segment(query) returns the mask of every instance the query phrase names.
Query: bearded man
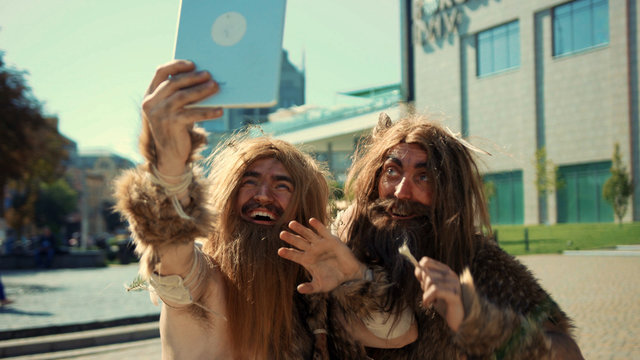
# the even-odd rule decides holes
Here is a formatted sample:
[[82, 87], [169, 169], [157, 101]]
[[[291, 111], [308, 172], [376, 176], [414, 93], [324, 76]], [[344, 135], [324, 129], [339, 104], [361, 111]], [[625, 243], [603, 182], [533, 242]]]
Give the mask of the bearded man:
[[[279, 258], [276, 251], [284, 244], [277, 235], [290, 220], [306, 223], [311, 217], [326, 223], [329, 191], [324, 171], [307, 155], [285, 142], [267, 138], [243, 139], [234, 138], [212, 155], [207, 179], [194, 161], [206, 138], [202, 131], [194, 127], [195, 122], [221, 116], [221, 109], [197, 108], [185, 106], [217, 93], [219, 87], [207, 72], [196, 72], [193, 62], [178, 60], [159, 67], [146, 94], [142, 109], [143, 127], [141, 137], [141, 151], [147, 162], [136, 169], [123, 174], [116, 183], [117, 209], [128, 219], [140, 256], [140, 274], [149, 282], [150, 290], [163, 301], [160, 322], [163, 359], [311, 359], [322, 355], [322, 340], [326, 332], [314, 318], [313, 304], [295, 291], [296, 285], [306, 279], [305, 270], [300, 265]], [[193, 242], [202, 237], [202, 249]]]
[[[472, 154], [477, 149], [452, 133], [420, 116], [411, 116], [394, 123], [382, 113], [378, 125], [367, 142], [359, 149], [347, 179], [347, 191], [355, 201], [342, 217], [337, 230], [339, 238], [351, 249], [361, 265], [368, 267], [369, 276], [352, 277], [331, 291], [329, 301], [329, 333], [341, 335], [334, 339], [335, 351], [350, 353], [352, 358], [395, 359], [581, 359], [582, 355], [571, 334], [572, 322], [540, 285], [525, 266], [503, 251], [490, 238], [491, 230], [481, 178]], [[319, 263], [330, 254], [338, 254], [344, 263], [352, 261], [336, 238], [332, 241], [318, 225], [313, 230], [303, 227], [291, 228], [298, 234], [288, 233], [281, 238], [298, 248], [281, 254], [305, 266]], [[390, 335], [400, 326], [403, 333], [411, 322], [417, 323], [418, 333], [417, 340], [399, 349], [380, 349], [362, 344], [363, 323], [369, 332], [382, 330]], [[404, 243], [421, 261], [415, 267], [397, 251]], [[332, 282], [331, 277], [327, 276], [303, 285], [306, 293], [314, 293], [313, 284]], [[305, 239], [310, 245], [299, 241]]]

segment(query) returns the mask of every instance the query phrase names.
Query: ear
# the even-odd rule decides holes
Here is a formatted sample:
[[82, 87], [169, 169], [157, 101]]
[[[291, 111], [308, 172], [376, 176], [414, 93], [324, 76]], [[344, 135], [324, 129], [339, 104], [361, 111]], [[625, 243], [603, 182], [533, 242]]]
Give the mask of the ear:
[[392, 126], [392, 122], [390, 118], [387, 113], [381, 112], [378, 119], [378, 123], [376, 126], [373, 131], [373, 135], [376, 136], [382, 133]]

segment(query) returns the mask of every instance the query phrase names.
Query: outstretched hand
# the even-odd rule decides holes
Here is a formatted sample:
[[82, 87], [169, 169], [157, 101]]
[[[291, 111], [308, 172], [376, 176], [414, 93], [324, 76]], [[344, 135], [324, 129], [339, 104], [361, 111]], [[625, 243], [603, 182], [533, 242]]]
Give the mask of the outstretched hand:
[[183, 175], [186, 162], [191, 152], [191, 138], [189, 133], [195, 122], [220, 117], [223, 109], [217, 108], [190, 108], [185, 106], [199, 101], [216, 93], [219, 88], [217, 84], [206, 71], [195, 71], [195, 66], [193, 62], [182, 60], [175, 60], [157, 68], [155, 75], [145, 95], [142, 105], [143, 131], [143, 137], [149, 141], [153, 140], [157, 154], [157, 165], [160, 172], [165, 175]]
[[427, 257], [423, 257], [415, 268], [415, 275], [421, 285], [423, 292], [422, 304], [425, 308], [433, 305], [438, 313], [445, 319], [448, 325], [454, 332], [457, 331], [465, 316], [462, 300], [460, 280], [457, 274], [445, 264]]
[[288, 226], [293, 232], [283, 230], [280, 234], [280, 238], [295, 248], [282, 248], [278, 249], [278, 255], [301, 265], [311, 274], [312, 281], [300, 284], [297, 288], [300, 293], [306, 294], [331, 291], [344, 282], [363, 278], [366, 266], [358, 261], [348, 247], [337, 237], [332, 234], [321, 221], [311, 217], [309, 223], [313, 229], [307, 227], [296, 221], [291, 221]]

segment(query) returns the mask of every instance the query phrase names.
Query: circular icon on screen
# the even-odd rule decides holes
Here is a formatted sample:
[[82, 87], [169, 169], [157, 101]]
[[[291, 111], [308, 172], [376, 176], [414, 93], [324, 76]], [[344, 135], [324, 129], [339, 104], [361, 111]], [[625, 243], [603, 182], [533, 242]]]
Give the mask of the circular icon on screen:
[[224, 46], [230, 46], [234, 45], [242, 39], [246, 32], [246, 27], [247, 25], [245, 17], [241, 14], [237, 12], [228, 12], [219, 16], [212, 25], [211, 33], [213, 41], [219, 45]]

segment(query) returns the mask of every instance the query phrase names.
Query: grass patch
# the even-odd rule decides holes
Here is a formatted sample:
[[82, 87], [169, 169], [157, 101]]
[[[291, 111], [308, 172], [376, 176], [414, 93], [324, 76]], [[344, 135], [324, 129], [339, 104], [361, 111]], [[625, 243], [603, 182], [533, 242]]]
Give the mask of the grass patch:
[[[513, 255], [561, 253], [565, 250], [588, 250], [613, 248], [617, 245], [640, 244], [640, 223], [631, 223], [619, 225], [612, 223], [585, 223], [580, 224], [532, 225], [497, 225], [493, 227], [494, 232], [497, 231], [499, 245], [507, 252]], [[525, 251], [525, 229], [528, 229], [529, 251]]]

